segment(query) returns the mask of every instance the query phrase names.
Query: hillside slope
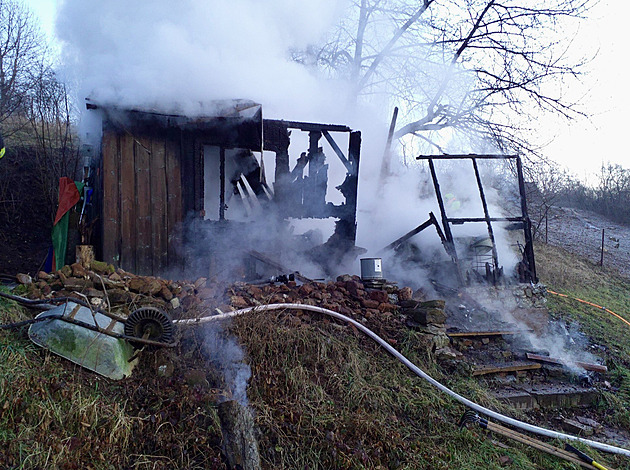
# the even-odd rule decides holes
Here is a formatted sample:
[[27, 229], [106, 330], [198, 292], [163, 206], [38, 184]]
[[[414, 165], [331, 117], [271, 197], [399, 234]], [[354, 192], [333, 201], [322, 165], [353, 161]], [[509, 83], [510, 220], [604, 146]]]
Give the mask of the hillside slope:
[[[476, 429], [459, 429], [457, 424], [465, 408], [437, 391], [357, 331], [317, 315], [291, 311], [241, 316], [220, 334], [235, 337], [245, 350], [245, 359], [252, 372], [247, 391], [250, 406], [254, 410], [263, 469], [500, 469], [557, 469], [577, 467], [528, 447]], [[223, 393], [217, 358], [209, 357], [203, 348], [209, 332], [198, 328], [189, 330], [176, 350], [142, 354], [140, 365], [132, 378], [117, 383], [104, 379], [33, 346], [22, 332], [0, 332], [0, 468], [44, 468], [143, 469], [226, 468], [221, 446], [221, 430], [216, 406]], [[630, 428], [630, 336], [624, 325], [611, 316], [565, 298], [549, 299], [552, 314], [579, 321], [583, 330], [605, 349], [613, 389], [595, 411], [613, 425]], [[539, 246], [538, 264], [541, 278], [553, 290], [585, 298], [623, 314], [630, 311], [630, 282], [552, 246]], [[482, 383], [464, 374], [438, 366], [418, 333], [392, 322], [395, 314], [369, 320], [375, 329], [382, 321], [381, 335], [419, 366], [461, 394], [482, 404], [527, 421], [535, 419], [491, 400]], [[18, 307], [0, 299], [2, 323], [30, 316]], [[628, 459], [588, 452], [615, 468], [630, 468]]]

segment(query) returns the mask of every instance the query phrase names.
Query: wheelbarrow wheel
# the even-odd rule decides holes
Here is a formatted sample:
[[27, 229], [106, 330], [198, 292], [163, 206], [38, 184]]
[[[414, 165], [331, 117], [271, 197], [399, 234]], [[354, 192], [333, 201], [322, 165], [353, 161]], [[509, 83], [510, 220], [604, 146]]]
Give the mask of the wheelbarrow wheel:
[[[146, 339], [162, 343], [171, 343], [173, 340], [175, 327], [170, 316], [162, 310], [154, 307], [143, 307], [133, 311], [126, 320], [124, 326], [125, 335], [141, 339]], [[159, 346], [147, 346], [143, 343], [130, 341], [132, 345], [137, 348], [145, 346], [149, 349], [155, 349]]]

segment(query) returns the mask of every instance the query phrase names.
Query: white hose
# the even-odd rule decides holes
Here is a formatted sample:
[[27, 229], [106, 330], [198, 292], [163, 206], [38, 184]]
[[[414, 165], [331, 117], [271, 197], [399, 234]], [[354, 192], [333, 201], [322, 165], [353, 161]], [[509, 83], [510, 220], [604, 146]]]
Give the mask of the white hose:
[[196, 319], [186, 319], [174, 320], [174, 323], [182, 325], [193, 325], [210, 322], [220, 321], [251, 312], [261, 312], [270, 310], [289, 309], [307, 310], [327, 315], [351, 324], [378, 343], [413, 372], [456, 400], [474, 410], [502, 422], [533, 433], [557, 439], [578, 441], [599, 450], [623, 455], [630, 456], [630, 450], [567, 434], [550, 430], [523, 422], [503, 415], [475, 403], [456, 393], [427, 374], [375, 333], [360, 323], [346, 316], [328, 309], [310, 305], [287, 303], [282, 303], [258, 306], [242, 309], [213, 316], [209, 316]]

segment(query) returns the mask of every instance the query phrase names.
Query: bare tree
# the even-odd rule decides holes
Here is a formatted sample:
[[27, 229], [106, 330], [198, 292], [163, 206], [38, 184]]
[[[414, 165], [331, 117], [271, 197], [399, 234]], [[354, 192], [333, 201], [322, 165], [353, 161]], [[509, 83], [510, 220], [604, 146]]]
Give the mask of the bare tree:
[[546, 220], [552, 207], [559, 202], [562, 196], [573, 184], [571, 176], [557, 164], [549, 161], [541, 161], [528, 165], [525, 170], [525, 176], [530, 183], [526, 185], [526, 195], [528, 203], [528, 210], [532, 223], [532, 228], [533, 236], [541, 239], [543, 224]]
[[[29, 172], [23, 175], [13, 174], [13, 182], [4, 177], [4, 183], [0, 183], [0, 209], [3, 209], [8, 218], [20, 217], [21, 213], [15, 202], [19, 197], [16, 191], [24, 184], [41, 192], [46, 202], [46, 213], [52, 216], [57, 203], [58, 181], [61, 176], [76, 177], [78, 161], [76, 139], [73, 132], [74, 126], [70, 116], [74, 115], [66, 86], [58, 80], [53, 67], [53, 55], [50, 51], [36, 19], [28, 8], [18, 0], [0, 0], [0, 129], [6, 138], [8, 154], [0, 163], [0, 180], [3, 172], [10, 172], [10, 159], [13, 163], [28, 164]], [[23, 179], [22, 184], [15, 184], [18, 177]]]
[[324, 45], [294, 54], [295, 60], [317, 64], [331, 75], [349, 80], [352, 85], [351, 101], [375, 94], [385, 94], [401, 111], [401, 125], [395, 133], [398, 138], [414, 135], [439, 148], [440, 136], [446, 133], [451, 136], [453, 131], [465, 134], [470, 139], [491, 142], [502, 150], [529, 148], [528, 137], [521, 132], [529, 122], [526, 115], [544, 110], [570, 117], [577, 113], [574, 104], [563, 100], [557, 80], [568, 76], [576, 77], [581, 63], [571, 63], [565, 53], [571, 42], [561, 31], [564, 19], [580, 17], [586, 11], [588, 0], [541, 0], [534, 3], [524, 0], [426, 0], [419, 2], [407, 0], [355, 0], [349, 13]]
[[44, 37], [30, 10], [21, 3], [14, 0], [0, 0], [0, 125], [5, 135], [10, 135], [23, 125], [24, 121], [17, 117], [24, 112], [25, 99], [34, 85], [34, 77], [32, 71], [38, 67], [44, 55], [46, 47]]
[[625, 169], [621, 165], [609, 163], [602, 165], [599, 177], [599, 184], [595, 191], [595, 195], [596, 209], [603, 214], [613, 219], [626, 224], [630, 219], [630, 169]]
[[58, 183], [60, 177], [68, 176], [73, 178], [77, 176], [79, 163], [78, 146], [78, 139], [75, 132], [75, 127], [71, 117], [77, 114], [73, 112], [66, 85], [60, 81], [51, 66], [44, 59], [33, 72], [33, 86], [26, 97], [25, 102], [27, 106], [25, 114], [29, 124], [29, 132], [35, 141], [32, 151], [36, 164], [36, 176], [49, 204], [52, 209], [56, 208]]

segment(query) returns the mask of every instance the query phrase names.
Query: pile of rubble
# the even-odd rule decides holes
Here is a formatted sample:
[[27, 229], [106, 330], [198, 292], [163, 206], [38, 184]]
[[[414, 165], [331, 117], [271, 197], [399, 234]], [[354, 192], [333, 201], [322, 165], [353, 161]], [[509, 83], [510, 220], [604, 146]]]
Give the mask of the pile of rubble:
[[188, 311], [188, 316], [204, 314], [205, 303], [216, 303], [223, 293], [205, 278], [198, 279], [194, 282], [184, 281], [173, 281], [151, 276], [139, 276], [103, 262], [92, 261], [88, 267], [79, 263], [68, 265], [52, 273], [40, 271], [35, 279], [25, 274], [18, 274], [17, 279], [24, 286], [19, 289], [30, 299], [52, 299], [58, 297], [78, 297], [88, 301], [96, 308], [106, 308], [126, 313], [142, 306], [155, 306], [163, 309], [177, 317]]
[[[414, 293], [410, 287], [399, 288], [388, 283], [381, 289], [367, 288], [358, 276], [343, 275], [338, 277], [336, 281], [325, 282], [306, 282], [301, 284], [291, 281], [279, 284], [256, 285], [241, 283], [234, 284], [225, 291], [230, 305], [219, 306], [217, 310], [221, 311], [275, 303], [298, 303], [326, 308], [350, 317], [362, 323], [393, 341], [394, 331], [404, 326], [405, 318], [399, 312], [399, 302], [423, 295], [420, 291]], [[391, 335], [385, 333], [390, 330]]]
[[33, 300], [60, 297], [81, 297], [95, 307], [118, 311], [124, 314], [144, 306], [154, 306], [164, 309], [174, 318], [192, 318], [226, 312], [246, 307], [276, 303], [299, 303], [318, 306], [338, 312], [361, 322], [394, 342], [395, 332], [406, 326], [411, 327], [425, 335], [432, 350], [440, 349], [448, 344], [445, 326], [444, 300], [425, 301], [425, 294], [420, 290], [414, 292], [411, 288], [385, 283], [383, 287], [377, 289], [366, 286], [358, 276], [343, 275], [330, 282], [294, 282], [254, 284], [240, 283], [225, 286], [202, 277], [194, 281], [172, 281], [150, 276], [139, 276], [102, 262], [93, 261], [88, 268], [78, 262], [52, 273], [39, 272], [35, 280], [27, 275], [18, 275], [22, 293]]

